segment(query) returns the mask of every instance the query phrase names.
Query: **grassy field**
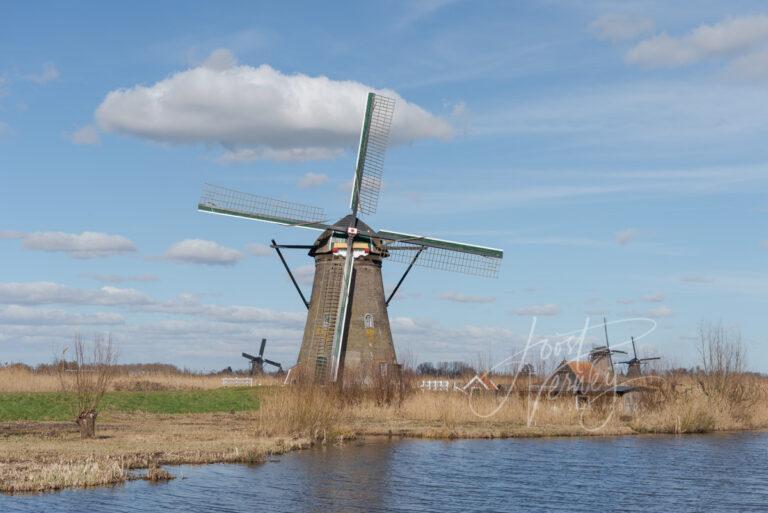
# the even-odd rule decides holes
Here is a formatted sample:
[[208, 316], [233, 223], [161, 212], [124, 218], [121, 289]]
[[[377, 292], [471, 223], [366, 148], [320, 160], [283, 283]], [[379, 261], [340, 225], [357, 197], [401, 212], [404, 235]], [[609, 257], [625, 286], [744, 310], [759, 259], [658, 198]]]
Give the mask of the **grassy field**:
[[[178, 414], [206, 413], [256, 410], [259, 406], [257, 392], [252, 388], [220, 388], [196, 390], [173, 390], [138, 392], [129, 391], [109, 392], [105, 396], [102, 407], [102, 413], [119, 412], [130, 412]], [[0, 422], [19, 421], [65, 421], [74, 419], [70, 403], [64, 394], [56, 392], [0, 392]]]

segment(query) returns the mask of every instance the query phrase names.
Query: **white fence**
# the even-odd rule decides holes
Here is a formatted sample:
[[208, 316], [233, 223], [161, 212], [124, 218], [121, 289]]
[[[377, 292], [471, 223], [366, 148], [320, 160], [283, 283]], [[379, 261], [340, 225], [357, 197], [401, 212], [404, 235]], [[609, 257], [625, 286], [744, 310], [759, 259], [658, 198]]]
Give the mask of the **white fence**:
[[226, 387], [229, 386], [248, 386], [253, 387], [253, 378], [247, 377], [226, 377], [222, 379], [222, 385]]
[[498, 386], [496, 385], [486, 377], [481, 377], [476, 375], [466, 383], [456, 380], [452, 381], [448, 380], [422, 380], [419, 386], [420, 390], [448, 392], [452, 391], [467, 392], [474, 389], [483, 390], [498, 390]]
[[451, 382], [448, 380], [422, 380], [419, 387], [423, 390], [442, 391], [450, 391], [452, 387], [451, 386]]

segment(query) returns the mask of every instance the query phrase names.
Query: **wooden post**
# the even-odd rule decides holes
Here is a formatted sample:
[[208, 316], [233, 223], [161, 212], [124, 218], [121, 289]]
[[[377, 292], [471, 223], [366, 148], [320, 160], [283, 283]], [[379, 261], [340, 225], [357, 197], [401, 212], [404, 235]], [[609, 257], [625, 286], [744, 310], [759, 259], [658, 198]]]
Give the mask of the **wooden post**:
[[89, 412], [84, 412], [79, 415], [76, 421], [78, 425], [80, 430], [81, 439], [95, 438], [95, 425], [97, 413], [94, 411], [87, 411]]

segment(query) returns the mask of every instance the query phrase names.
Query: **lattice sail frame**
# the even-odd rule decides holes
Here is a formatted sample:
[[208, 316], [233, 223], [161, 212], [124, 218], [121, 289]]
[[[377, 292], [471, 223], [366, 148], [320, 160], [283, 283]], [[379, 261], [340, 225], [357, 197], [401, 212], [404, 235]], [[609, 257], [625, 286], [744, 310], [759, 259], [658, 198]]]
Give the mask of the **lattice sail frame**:
[[266, 197], [250, 194], [210, 184], [205, 184], [198, 206], [198, 210], [211, 213], [252, 219], [284, 225], [324, 230], [329, 227], [323, 222], [327, 219], [322, 208]]
[[503, 250], [499, 249], [411, 234], [381, 230], [375, 236], [385, 242], [388, 252], [390, 261], [408, 264], [412, 262], [416, 252], [423, 247], [423, 250], [413, 265], [491, 278], [497, 278], [501, 261], [503, 257]]
[[382, 184], [383, 167], [396, 101], [390, 98], [373, 93], [369, 93], [361, 135], [350, 207], [355, 215], [359, 213], [370, 215], [376, 212]]
[[388, 261], [410, 264], [417, 251], [422, 247], [423, 250], [413, 265], [417, 266], [472, 275], [490, 278], [497, 278], [502, 257], [487, 256], [442, 248], [423, 246], [415, 243], [403, 242], [398, 241], [387, 244], [389, 251]]

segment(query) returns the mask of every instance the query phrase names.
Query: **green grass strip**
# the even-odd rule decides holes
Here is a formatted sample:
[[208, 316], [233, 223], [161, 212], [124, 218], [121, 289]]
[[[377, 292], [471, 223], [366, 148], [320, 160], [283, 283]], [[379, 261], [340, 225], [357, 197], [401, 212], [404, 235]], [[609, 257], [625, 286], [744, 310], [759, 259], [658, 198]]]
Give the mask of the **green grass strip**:
[[[258, 409], [259, 404], [255, 389], [250, 388], [222, 388], [207, 390], [158, 391], [146, 392], [111, 392], [106, 395], [101, 407], [102, 411], [137, 412], [172, 414], [225, 412], [232, 411], [246, 411]], [[0, 393], [0, 421], [59, 421], [72, 419], [71, 401], [64, 393]]]

